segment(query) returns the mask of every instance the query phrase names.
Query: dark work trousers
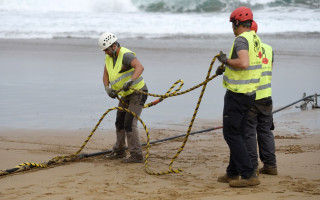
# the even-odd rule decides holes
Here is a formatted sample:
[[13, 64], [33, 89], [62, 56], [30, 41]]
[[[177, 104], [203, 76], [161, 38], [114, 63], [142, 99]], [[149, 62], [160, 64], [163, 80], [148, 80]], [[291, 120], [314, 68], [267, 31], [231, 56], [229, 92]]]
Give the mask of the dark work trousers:
[[246, 135], [245, 131], [247, 120], [247, 115], [250, 109], [254, 102], [255, 98], [255, 94], [249, 96], [244, 94], [231, 92], [232, 91], [227, 90], [224, 99], [223, 122], [223, 132], [224, 138], [229, 146], [230, 152], [230, 157], [229, 164], [227, 168], [227, 176], [235, 176], [240, 175], [244, 178], [249, 178], [254, 173], [254, 169], [251, 162], [247, 149], [244, 139], [245, 140]]
[[[141, 141], [140, 143], [139, 133], [138, 129], [137, 124], [138, 119], [131, 114], [125, 111], [118, 110], [115, 124], [116, 126], [116, 130], [117, 138], [116, 142], [113, 147], [114, 150], [119, 151], [126, 149], [126, 144], [125, 140], [127, 137], [128, 149], [131, 156], [142, 156]], [[140, 117], [143, 107], [143, 106], [147, 99], [147, 95], [143, 95], [135, 92], [127, 96], [121, 98], [127, 105], [122, 104], [119, 100], [119, 107], [126, 108], [134, 113]], [[146, 85], [140, 90], [148, 92]]]
[[276, 163], [275, 146], [274, 136], [271, 130], [272, 125], [273, 121], [272, 108], [272, 101], [271, 97], [267, 97], [267, 98], [256, 100], [250, 110], [248, 116], [246, 131], [246, 143], [250, 158], [254, 168], [258, 168], [257, 142], [258, 139], [259, 155], [262, 162], [267, 166], [276, 167]]

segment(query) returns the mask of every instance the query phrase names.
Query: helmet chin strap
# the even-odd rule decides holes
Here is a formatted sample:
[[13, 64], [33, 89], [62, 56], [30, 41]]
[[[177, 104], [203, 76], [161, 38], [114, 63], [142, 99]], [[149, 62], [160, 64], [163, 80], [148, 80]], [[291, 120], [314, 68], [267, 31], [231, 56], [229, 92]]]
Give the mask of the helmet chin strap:
[[116, 58], [116, 54], [118, 46], [118, 44], [114, 50], [112, 48], [111, 51], [112, 55], [115, 59]]
[[112, 53], [113, 57], [116, 57], [116, 50], [112, 50]]

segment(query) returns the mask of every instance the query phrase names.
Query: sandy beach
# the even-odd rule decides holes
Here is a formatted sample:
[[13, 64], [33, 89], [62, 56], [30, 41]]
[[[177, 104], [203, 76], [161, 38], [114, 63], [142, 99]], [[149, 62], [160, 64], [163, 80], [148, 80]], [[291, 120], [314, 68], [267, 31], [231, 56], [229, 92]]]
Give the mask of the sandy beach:
[[[301, 111], [297, 108], [291, 107], [282, 112], [275, 114], [276, 151], [279, 176], [260, 175], [261, 185], [255, 187], [239, 189], [231, 188], [227, 184], [217, 183], [217, 176], [224, 174], [229, 158], [229, 149], [223, 138], [222, 129], [190, 136], [185, 148], [173, 164], [174, 168], [182, 168], [184, 172], [159, 176], [150, 175], [145, 172], [143, 164], [123, 164], [118, 161], [107, 160], [100, 156], [92, 157], [50, 168], [27, 171], [0, 177], [0, 199], [63, 199], [67, 200], [76, 199], [190, 199], [194, 200], [229, 199], [285, 199], [319, 199], [320, 193], [320, 110]], [[60, 155], [70, 155], [78, 150], [107, 108], [116, 106], [117, 102], [107, 97], [102, 84], [103, 53], [99, 51], [96, 40], [89, 39], [9, 40], [0, 39], [0, 58], [1, 62], [0, 73], [0, 170], [6, 170], [24, 162], [42, 163]], [[187, 89], [203, 81], [212, 58], [221, 50], [228, 52], [233, 40], [232, 36], [220, 35], [207, 38], [124, 39], [120, 44], [134, 50], [145, 67], [144, 77], [150, 92], [163, 95], [177, 79], [183, 79]], [[320, 71], [318, 64], [320, 54], [316, 50], [320, 44], [319, 34], [307, 35], [264, 35], [265, 41], [273, 46], [276, 54], [272, 82], [274, 107], [279, 108], [301, 98], [304, 91], [309, 95], [319, 92], [318, 76]], [[200, 92], [199, 90], [186, 95], [166, 100], [158, 105], [143, 111], [142, 117], [150, 132], [150, 140], [155, 140], [185, 134]], [[192, 131], [197, 131], [221, 125], [224, 90], [221, 84], [221, 76], [209, 82]], [[151, 145], [149, 167], [156, 172], [167, 170], [169, 162], [182, 144], [183, 138]], [[82, 153], [91, 153], [111, 149], [115, 140], [114, 112], [107, 116]], [[140, 135], [142, 142], [146, 142], [146, 134], [141, 125]], [[148, 102], [154, 100], [149, 97]]]
[[[221, 129], [205, 133], [190, 136], [186, 146], [174, 163], [174, 168], [183, 168], [182, 173], [157, 176], [146, 174], [143, 164], [123, 164], [118, 160], [107, 160], [101, 156], [96, 156], [69, 163], [51, 168], [33, 170], [0, 177], [0, 199], [78, 199], [181, 199], [209, 199], [285, 199], [318, 199], [320, 195], [320, 162], [319, 158], [320, 148], [320, 128], [309, 128], [307, 121], [314, 119], [319, 120], [320, 110], [310, 110], [293, 114], [289, 114], [277, 120], [275, 133], [276, 139], [276, 151], [279, 175], [273, 176], [260, 174], [261, 185], [255, 187], [238, 189], [230, 187], [226, 184], [216, 182], [217, 176], [224, 174], [228, 161], [229, 150], [223, 138]], [[46, 161], [58, 155], [68, 155], [77, 151], [90, 131], [47, 131], [5, 130], [1, 129], [0, 169], [9, 169], [22, 162], [41, 162]], [[181, 145], [183, 138], [157, 144], [151, 146], [149, 163], [150, 169], [156, 172], [168, 170], [168, 165], [171, 159]], [[110, 149], [115, 138], [113, 132], [100, 131], [96, 132], [83, 151], [87, 153]], [[177, 130], [167, 129], [150, 129], [150, 140], [169, 137], [185, 133]], [[195, 125], [194, 130], [200, 130], [209, 128], [221, 122], [214, 123], [204, 121]], [[146, 142], [146, 134], [142, 128], [141, 133], [141, 140]]]

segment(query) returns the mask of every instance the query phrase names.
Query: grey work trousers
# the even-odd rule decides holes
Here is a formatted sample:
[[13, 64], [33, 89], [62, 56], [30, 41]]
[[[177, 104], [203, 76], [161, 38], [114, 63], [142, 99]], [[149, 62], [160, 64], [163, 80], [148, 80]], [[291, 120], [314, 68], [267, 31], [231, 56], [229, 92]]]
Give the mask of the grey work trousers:
[[247, 120], [246, 135], [246, 140], [245, 140], [251, 161], [254, 168], [258, 168], [258, 161], [257, 144], [258, 140], [259, 154], [260, 159], [266, 166], [276, 167], [276, 163], [275, 146], [274, 136], [271, 129], [273, 122], [272, 107], [272, 101], [271, 97], [270, 97], [259, 100], [256, 100], [250, 110], [248, 116]]
[[[131, 114], [125, 111], [118, 110], [117, 113], [115, 125], [116, 125], [116, 132], [117, 138], [116, 142], [113, 147], [113, 150], [118, 151], [124, 150], [126, 147], [126, 143], [125, 139], [127, 139], [128, 147], [131, 156], [142, 156], [141, 141], [140, 143], [139, 133], [138, 129], [137, 124], [138, 119]], [[126, 108], [134, 113], [140, 117], [143, 107], [143, 106], [147, 99], [147, 95], [143, 95], [138, 93], [133, 93], [129, 95], [121, 98], [128, 105], [124, 105], [120, 100], [118, 107]], [[146, 85], [141, 89], [146, 92], [148, 91]]]

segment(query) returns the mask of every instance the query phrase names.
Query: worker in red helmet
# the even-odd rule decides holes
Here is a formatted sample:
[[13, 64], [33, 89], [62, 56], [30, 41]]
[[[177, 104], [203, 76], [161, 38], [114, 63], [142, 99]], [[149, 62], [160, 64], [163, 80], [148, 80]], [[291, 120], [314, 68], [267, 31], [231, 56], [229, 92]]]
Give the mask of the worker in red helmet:
[[246, 187], [260, 184], [256, 171], [251, 162], [245, 142], [246, 134], [245, 130], [246, 126], [248, 113], [255, 100], [257, 87], [260, 79], [262, 67], [261, 54], [261, 41], [254, 31], [251, 31], [251, 26], [253, 19], [253, 15], [251, 9], [246, 7], [239, 7], [232, 12], [230, 16], [230, 22], [232, 22], [232, 26], [235, 37], [236, 37], [232, 46], [228, 57], [221, 50], [218, 59], [222, 64], [216, 71], [216, 75], [220, 75], [224, 73], [223, 78], [223, 85], [227, 90], [224, 98], [223, 121], [223, 134], [230, 150], [230, 157], [228, 166], [225, 175], [218, 177], [218, 182], [228, 183], [232, 187]]
[[258, 25], [253, 19], [251, 26], [251, 30], [255, 31], [256, 34], [258, 30]]
[[[259, 84], [256, 93], [256, 97], [255, 101], [248, 114], [247, 124], [246, 128], [246, 132], [248, 135], [246, 139], [247, 148], [254, 168], [258, 169], [258, 164], [257, 141], [258, 143], [260, 160], [263, 162], [263, 167], [259, 169], [259, 172], [263, 174], [276, 175], [278, 174], [277, 170], [275, 150], [275, 145], [274, 136], [271, 130], [275, 129], [274, 128], [273, 123], [273, 116], [272, 112], [273, 104], [271, 95], [272, 95], [271, 85], [272, 71], [274, 59], [273, 51], [271, 46], [261, 42], [262, 50], [262, 72]], [[254, 20], [252, 23], [251, 29], [257, 33], [258, 27], [257, 23]]]

